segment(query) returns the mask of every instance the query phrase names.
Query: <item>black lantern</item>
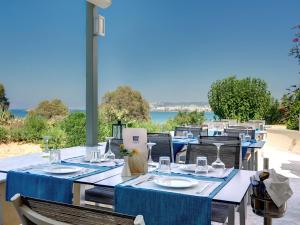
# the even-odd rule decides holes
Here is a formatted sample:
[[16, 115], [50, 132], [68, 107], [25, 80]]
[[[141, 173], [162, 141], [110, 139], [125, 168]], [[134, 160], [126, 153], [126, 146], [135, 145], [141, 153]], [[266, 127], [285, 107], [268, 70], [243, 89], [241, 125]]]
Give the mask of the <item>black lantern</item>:
[[122, 124], [120, 120], [119, 121], [118, 119], [117, 124], [112, 124], [112, 136], [116, 139], [122, 139], [122, 132], [123, 128], [126, 128], [126, 124]]

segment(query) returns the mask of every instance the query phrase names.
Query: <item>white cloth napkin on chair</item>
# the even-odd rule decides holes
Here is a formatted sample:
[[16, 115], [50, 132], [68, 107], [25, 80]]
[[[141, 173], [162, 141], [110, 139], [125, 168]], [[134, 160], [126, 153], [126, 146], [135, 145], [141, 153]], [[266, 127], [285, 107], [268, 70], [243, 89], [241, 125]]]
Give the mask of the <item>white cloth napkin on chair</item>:
[[142, 215], [137, 215], [134, 221], [134, 225], [145, 225], [144, 219]]
[[282, 175], [276, 173], [274, 169], [270, 169], [269, 172], [269, 178], [263, 181], [265, 185], [267, 193], [268, 193], [278, 208], [279, 207], [283, 205], [293, 194], [293, 192], [289, 184], [289, 179], [286, 177]]

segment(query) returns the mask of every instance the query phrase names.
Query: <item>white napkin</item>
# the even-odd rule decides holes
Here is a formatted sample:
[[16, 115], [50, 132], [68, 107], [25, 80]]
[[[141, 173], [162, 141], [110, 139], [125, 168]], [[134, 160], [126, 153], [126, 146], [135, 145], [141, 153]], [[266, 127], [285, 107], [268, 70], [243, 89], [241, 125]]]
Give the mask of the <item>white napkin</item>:
[[144, 219], [142, 215], [137, 215], [134, 221], [134, 225], [145, 225]]
[[290, 187], [288, 178], [282, 175], [276, 173], [274, 169], [270, 169], [269, 172], [270, 173], [269, 178], [263, 181], [265, 185], [267, 193], [268, 193], [278, 208], [279, 207], [283, 205], [292, 195], [293, 193], [292, 189]]

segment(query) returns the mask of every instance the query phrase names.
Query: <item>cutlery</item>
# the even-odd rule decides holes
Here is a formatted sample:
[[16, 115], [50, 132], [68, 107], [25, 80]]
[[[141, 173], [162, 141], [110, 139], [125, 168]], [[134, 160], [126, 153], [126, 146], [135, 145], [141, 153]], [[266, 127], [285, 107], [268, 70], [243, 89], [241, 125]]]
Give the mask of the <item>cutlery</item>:
[[205, 191], [210, 187], [211, 187], [212, 184], [210, 183], [208, 184], [206, 184], [201, 190], [196, 192], [196, 194], [201, 194]]
[[146, 179], [144, 179], [133, 185], [135, 185], [136, 186], [142, 184], [142, 183], [150, 181], [154, 179], [154, 176], [151, 176]]

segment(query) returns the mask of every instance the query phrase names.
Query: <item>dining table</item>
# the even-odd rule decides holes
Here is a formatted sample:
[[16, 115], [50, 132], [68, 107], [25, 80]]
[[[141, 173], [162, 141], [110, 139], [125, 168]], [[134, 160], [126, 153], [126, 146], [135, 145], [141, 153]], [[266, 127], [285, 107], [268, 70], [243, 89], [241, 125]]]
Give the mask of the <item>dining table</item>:
[[[250, 186], [250, 177], [255, 173], [252, 171], [242, 170], [238, 170], [230, 180], [213, 196], [212, 201], [215, 202], [220, 202], [226, 204], [230, 207], [230, 213], [231, 221], [234, 221], [235, 210], [238, 205], [239, 210], [240, 224], [245, 225], [246, 221], [247, 193]], [[45, 157], [43, 153], [34, 153], [28, 155], [13, 157], [0, 160], [0, 194], [2, 210], [1, 214], [4, 225], [10, 225], [19, 224], [16, 213], [10, 202], [6, 201], [6, 187], [7, 175], [12, 170], [16, 170], [37, 165], [48, 163], [49, 159]], [[92, 187], [103, 187], [110, 188], [113, 190], [119, 185], [137, 177], [122, 177], [121, 172], [123, 168], [121, 164], [120, 166], [111, 167], [110, 169], [95, 173], [73, 180], [72, 195], [72, 204], [77, 205], [85, 205], [85, 190]], [[84, 157], [86, 150], [85, 146], [68, 148], [61, 150], [61, 159], [69, 162], [77, 158]], [[180, 165], [174, 163], [173, 168], [179, 167]]]

